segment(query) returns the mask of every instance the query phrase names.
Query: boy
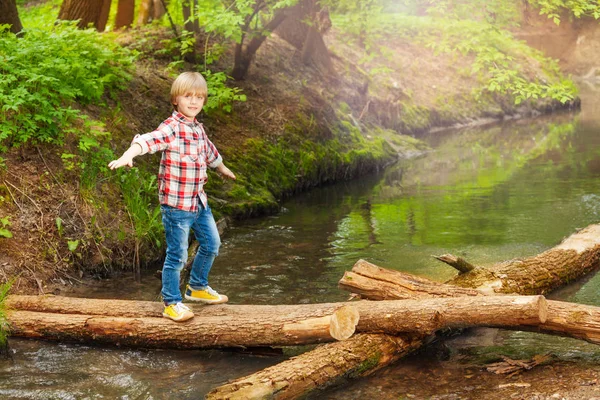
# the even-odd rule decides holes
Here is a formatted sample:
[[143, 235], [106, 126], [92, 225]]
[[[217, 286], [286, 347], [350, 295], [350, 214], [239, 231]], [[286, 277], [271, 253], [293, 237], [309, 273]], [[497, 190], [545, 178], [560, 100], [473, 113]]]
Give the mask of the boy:
[[189, 283], [186, 288], [185, 299], [211, 304], [224, 303], [228, 301], [227, 296], [218, 293], [208, 285], [208, 275], [220, 246], [220, 237], [203, 187], [207, 180], [207, 166], [215, 169], [221, 174], [231, 179], [236, 179], [235, 175], [225, 166], [216, 148], [208, 138], [201, 124], [195, 118], [201, 111], [207, 96], [207, 84], [201, 74], [196, 72], [185, 72], [178, 76], [171, 86], [171, 102], [175, 109], [172, 115], [167, 119], [153, 132], [135, 136], [130, 147], [119, 159], [111, 161], [108, 165], [110, 169], [133, 165], [132, 159], [139, 155], [163, 151], [158, 174], [159, 194], [163, 224], [165, 229], [167, 248], [162, 274], [162, 295], [165, 306], [163, 316], [179, 322], [186, 321], [194, 316], [190, 309], [182, 303], [182, 297], [179, 287], [180, 275], [188, 256], [188, 237], [191, 228], [200, 245], [192, 265]]

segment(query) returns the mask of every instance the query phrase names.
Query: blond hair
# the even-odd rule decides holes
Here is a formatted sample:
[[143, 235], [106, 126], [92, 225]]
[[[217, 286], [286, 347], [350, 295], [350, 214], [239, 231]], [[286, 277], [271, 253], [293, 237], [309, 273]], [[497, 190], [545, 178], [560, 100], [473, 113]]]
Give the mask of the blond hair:
[[171, 103], [175, 103], [177, 96], [193, 93], [201, 96], [205, 98], [207, 97], [207, 84], [203, 76], [197, 72], [184, 72], [179, 75], [172, 84], [170, 95], [171, 95]]

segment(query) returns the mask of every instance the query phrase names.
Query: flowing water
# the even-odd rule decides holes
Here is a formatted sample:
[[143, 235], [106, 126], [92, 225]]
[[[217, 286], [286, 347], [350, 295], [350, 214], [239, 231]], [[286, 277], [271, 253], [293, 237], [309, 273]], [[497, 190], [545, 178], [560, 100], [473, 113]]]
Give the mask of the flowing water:
[[[600, 221], [600, 116], [596, 104], [600, 104], [600, 92], [585, 93], [582, 112], [575, 114], [564, 114], [479, 127], [432, 133], [425, 138], [433, 149], [422, 156], [400, 162], [382, 174], [314, 190], [285, 202], [281, 214], [236, 224], [223, 235], [223, 246], [211, 273], [211, 286], [229, 295], [231, 304], [284, 304], [344, 301], [349, 295], [337, 288], [338, 279], [360, 258], [384, 267], [405, 271], [442, 282], [456, 275], [454, 270], [430, 257], [449, 252], [482, 266], [503, 260], [533, 255], [552, 247], [577, 229]], [[185, 351], [128, 349], [10, 339], [12, 359], [0, 360], [0, 399], [198, 399], [214, 387], [282, 361], [286, 356], [263, 356], [220, 351]], [[600, 351], [597, 347], [574, 340], [527, 333], [487, 329], [470, 331], [459, 336], [441, 339], [427, 350], [375, 375], [317, 395], [317, 398], [345, 399], [362, 398], [481, 398], [481, 381], [494, 381], [478, 369], [461, 368], [458, 362], [440, 367], [442, 360], [483, 360], [505, 355], [517, 358], [548, 352], [558, 359], [586, 363], [598, 363]], [[160, 281], [149, 271], [137, 285], [129, 277], [83, 288], [78, 296], [155, 300], [160, 290]], [[600, 306], [600, 274], [574, 284], [553, 294], [554, 298]], [[479, 381], [478, 386], [453, 383], [452, 372], [458, 369], [460, 377]]]

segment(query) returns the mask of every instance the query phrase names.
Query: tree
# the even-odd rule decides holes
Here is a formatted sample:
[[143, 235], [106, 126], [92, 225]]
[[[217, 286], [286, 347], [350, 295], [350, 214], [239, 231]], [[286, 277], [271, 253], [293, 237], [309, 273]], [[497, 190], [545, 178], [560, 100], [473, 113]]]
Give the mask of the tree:
[[321, 69], [330, 72], [334, 72], [329, 52], [322, 37], [331, 27], [331, 22], [327, 8], [323, 8], [317, 0], [301, 0], [298, 4], [286, 10], [288, 16], [284, 22], [275, 30], [275, 33], [301, 51], [302, 61], [306, 64], [312, 62]]
[[[258, 16], [262, 8], [265, 8], [265, 2], [258, 0], [254, 6], [254, 12], [248, 15], [244, 19], [244, 23], [241, 28], [242, 32], [241, 40], [235, 45], [234, 60], [234, 66], [232, 72], [232, 77], [237, 80], [241, 80], [245, 78], [251, 63], [256, 53], [267, 37], [268, 34], [277, 28], [286, 17], [285, 13], [279, 9], [274, 15], [271, 20], [267, 22], [261, 30], [250, 28], [256, 16], [258, 26]], [[248, 41], [246, 40], [252, 38]]]
[[84, 29], [91, 25], [95, 27], [100, 32], [104, 31], [108, 18], [111, 2], [110, 0], [64, 0], [60, 9], [58, 19], [61, 20], [78, 20], [78, 27]]
[[23, 28], [20, 20], [15, 0], [0, 0], [0, 25], [6, 24], [10, 25], [10, 31], [14, 33], [18, 33], [22, 31]]
[[137, 25], [144, 25], [150, 22], [152, 13], [153, 5], [154, 4], [153, 0], [140, 0], [139, 7], [137, 19]]
[[209, 46], [211, 38], [219, 37], [224, 41], [232, 40], [236, 42], [234, 53], [234, 64], [231, 76], [237, 80], [244, 79], [255, 54], [268, 36], [287, 18], [289, 9], [296, 4], [299, 0], [235, 0], [226, 4], [220, 0], [198, 0], [198, 6], [193, 18], [198, 20], [199, 24], [207, 34], [205, 42], [205, 65], [212, 63], [223, 53], [223, 46], [219, 44]]
[[135, 4], [135, 0], [118, 0], [117, 8], [117, 12], [115, 20], [115, 29], [125, 28], [129, 28], [133, 25]]
[[195, 34], [199, 33], [200, 31], [198, 20], [196, 14], [198, 11], [198, 0], [184, 0], [182, 3], [182, 7], [183, 15], [185, 22], [185, 30], [189, 32], [193, 32]]

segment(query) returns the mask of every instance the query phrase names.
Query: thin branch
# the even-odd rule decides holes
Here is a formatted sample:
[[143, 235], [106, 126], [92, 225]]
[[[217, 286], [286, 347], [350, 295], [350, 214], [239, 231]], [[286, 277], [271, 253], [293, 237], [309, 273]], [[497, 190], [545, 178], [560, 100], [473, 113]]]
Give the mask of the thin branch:
[[433, 256], [434, 258], [447, 264], [458, 270], [461, 274], [469, 272], [476, 268], [476, 267], [460, 257], [455, 256], [451, 254], [444, 254], [440, 256]]

